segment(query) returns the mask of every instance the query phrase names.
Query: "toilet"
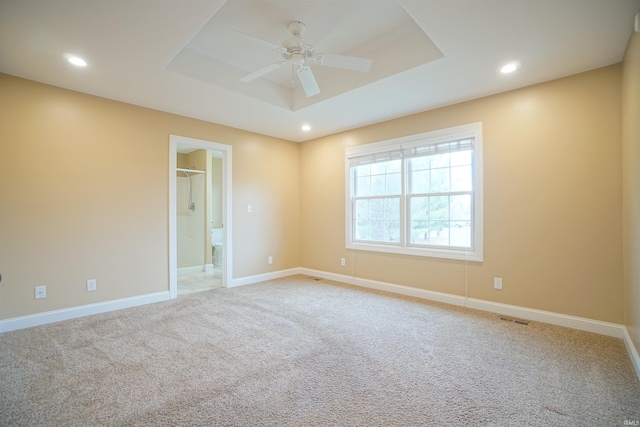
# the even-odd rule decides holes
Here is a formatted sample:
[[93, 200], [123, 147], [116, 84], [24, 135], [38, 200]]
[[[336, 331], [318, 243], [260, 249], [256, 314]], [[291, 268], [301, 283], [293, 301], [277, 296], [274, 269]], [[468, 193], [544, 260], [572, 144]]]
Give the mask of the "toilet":
[[219, 266], [222, 264], [223, 244], [223, 228], [211, 228], [211, 244], [214, 249], [213, 258], [213, 264]]

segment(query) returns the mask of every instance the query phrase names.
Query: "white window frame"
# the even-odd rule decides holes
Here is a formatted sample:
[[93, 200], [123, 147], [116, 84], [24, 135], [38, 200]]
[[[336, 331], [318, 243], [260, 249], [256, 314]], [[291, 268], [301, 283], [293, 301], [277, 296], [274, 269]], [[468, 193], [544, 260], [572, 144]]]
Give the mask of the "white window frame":
[[[346, 233], [345, 240], [347, 249], [451, 259], [483, 262], [483, 217], [482, 122], [463, 125], [359, 146], [345, 148], [345, 189]], [[472, 220], [472, 248], [466, 249], [423, 247], [411, 246], [408, 242], [408, 229], [406, 212], [408, 196], [406, 191], [407, 179], [403, 158], [403, 181], [401, 199], [400, 230], [401, 242], [392, 244], [354, 241], [352, 196], [354, 188], [349, 159], [356, 157], [375, 154], [425, 145], [459, 140], [465, 138], [474, 138], [473, 183], [474, 182]]]

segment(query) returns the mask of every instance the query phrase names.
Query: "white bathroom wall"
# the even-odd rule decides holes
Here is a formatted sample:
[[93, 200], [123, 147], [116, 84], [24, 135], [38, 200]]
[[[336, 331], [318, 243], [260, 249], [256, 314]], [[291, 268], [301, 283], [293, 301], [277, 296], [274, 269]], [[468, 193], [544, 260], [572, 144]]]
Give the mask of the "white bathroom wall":
[[213, 228], [217, 228], [222, 227], [222, 158], [212, 157], [211, 162], [211, 205], [212, 211], [211, 224]]

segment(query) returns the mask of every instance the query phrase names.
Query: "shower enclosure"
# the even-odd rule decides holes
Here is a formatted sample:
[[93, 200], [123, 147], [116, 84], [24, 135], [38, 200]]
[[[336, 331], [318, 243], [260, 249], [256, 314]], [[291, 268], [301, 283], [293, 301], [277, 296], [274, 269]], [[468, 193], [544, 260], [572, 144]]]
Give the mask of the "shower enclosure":
[[[183, 153], [178, 153], [176, 173], [176, 215], [177, 249], [177, 276], [195, 275], [203, 272], [214, 273], [212, 277], [206, 276], [207, 280], [211, 279], [221, 281], [221, 271], [213, 271], [217, 268], [213, 263], [213, 254], [212, 229], [222, 227], [221, 196], [221, 158], [216, 158], [222, 154], [210, 150], [201, 149]], [[219, 265], [216, 270], [221, 270]]]
[[178, 244], [178, 274], [190, 274], [205, 271], [207, 263], [204, 252], [206, 243], [205, 224], [206, 218], [205, 195], [205, 171], [191, 169], [177, 168], [177, 222]]

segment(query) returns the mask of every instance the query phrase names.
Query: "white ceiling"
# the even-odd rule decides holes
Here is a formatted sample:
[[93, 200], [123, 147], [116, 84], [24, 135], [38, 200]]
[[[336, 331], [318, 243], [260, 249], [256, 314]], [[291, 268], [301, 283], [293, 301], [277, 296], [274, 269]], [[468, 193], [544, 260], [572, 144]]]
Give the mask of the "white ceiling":
[[[290, 111], [299, 110], [352, 90], [400, 73], [443, 57], [442, 53], [397, 1], [319, 1], [263, 0], [261, 1], [227, 1], [167, 66], [167, 70], [255, 98]], [[290, 63], [248, 83], [238, 82], [239, 78], [268, 65], [284, 61], [282, 55], [276, 50], [284, 40], [293, 36], [287, 28], [291, 21], [303, 21], [306, 29], [301, 39], [313, 46], [315, 53], [338, 54], [374, 60], [370, 71], [365, 73], [317, 65], [312, 61], [308, 61], [321, 89], [320, 94], [306, 97]], [[366, 14], [361, 13], [366, 7]]]
[[[396, 117], [493, 94], [620, 62], [633, 28], [634, 15], [640, 10], [640, 0], [289, 0], [153, 0], [0, 0], [0, 72], [78, 91], [299, 142]], [[282, 93], [297, 91], [295, 86], [286, 86], [283, 75], [241, 84], [234, 81], [245, 73], [277, 60], [278, 56], [246, 38], [231, 35], [241, 32], [278, 44], [290, 35], [286, 27], [291, 20], [301, 20], [308, 26], [303, 38], [324, 52], [371, 57], [375, 62], [370, 73], [354, 77], [355, 71], [313, 68], [322, 92], [317, 98], [292, 100]], [[84, 57], [90, 65], [79, 69], [67, 63], [63, 55], [72, 53]], [[512, 75], [502, 75], [497, 71], [506, 61], [518, 60], [522, 67]], [[200, 57], [187, 66], [179, 58], [190, 50]], [[301, 130], [303, 122], [312, 125], [309, 133]], [[208, 44], [207, 33], [216, 38]]]

